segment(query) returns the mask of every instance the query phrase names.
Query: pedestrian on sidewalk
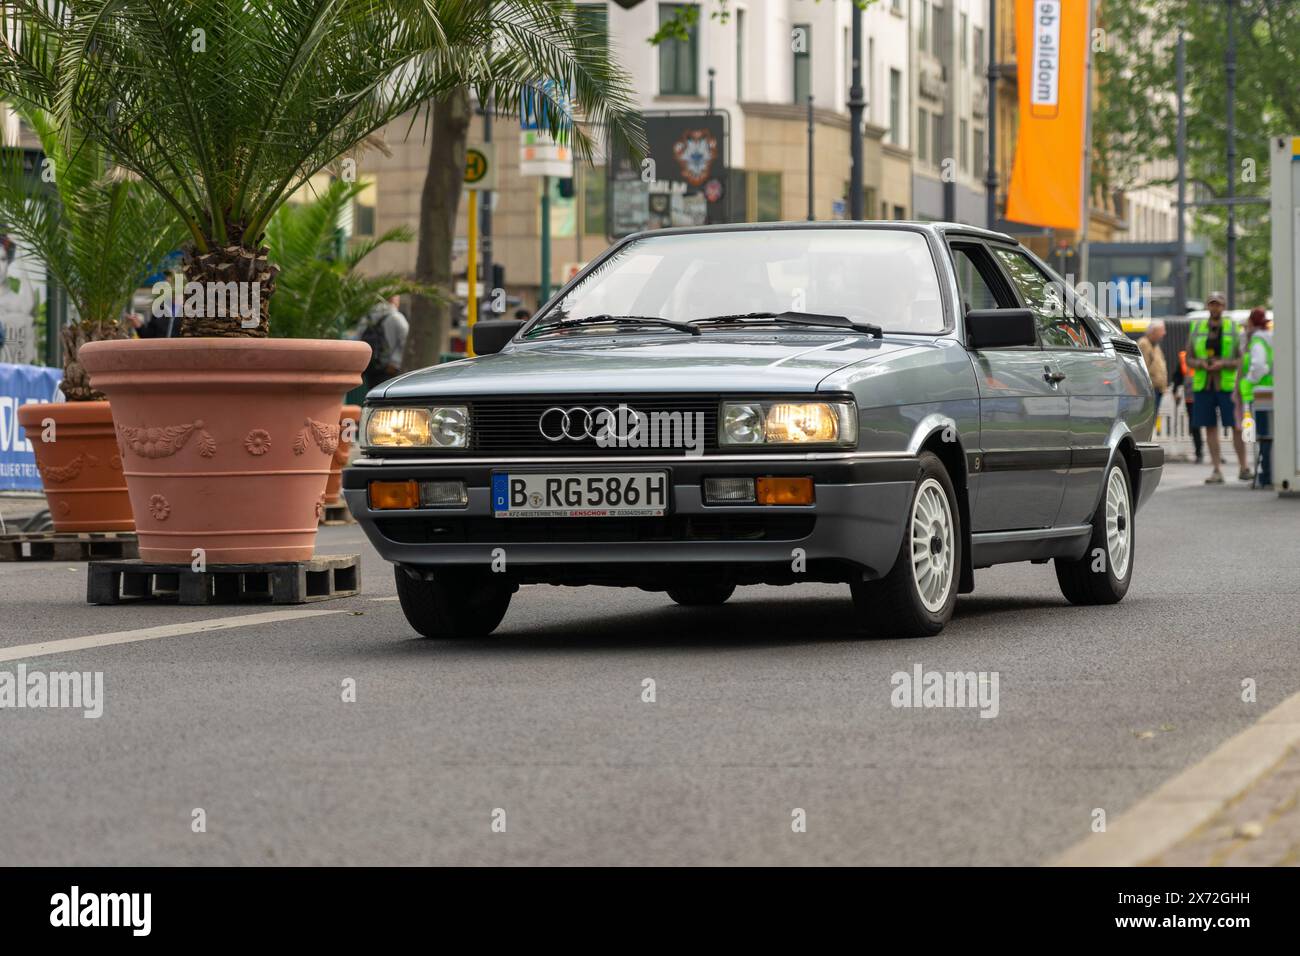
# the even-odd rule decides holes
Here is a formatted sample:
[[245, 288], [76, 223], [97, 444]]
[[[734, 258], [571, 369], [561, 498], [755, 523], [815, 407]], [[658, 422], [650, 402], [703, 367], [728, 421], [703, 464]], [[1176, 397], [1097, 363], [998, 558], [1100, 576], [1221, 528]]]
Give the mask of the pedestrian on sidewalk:
[[1178, 362], [1175, 368], [1173, 381], [1175, 398], [1179, 398], [1184, 403], [1188, 429], [1194, 448], [1194, 459], [1196, 464], [1203, 463], [1203, 442], [1201, 430], [1192, 425], [1194, 392], [1192, 387], [1193, 377], [1187, 362], [1187, 350], [1179, 350], [1178, 355]]
[[1265, 310], [1259, 307], [1252, 309], [1248, 319], [1241, 374], [1238, 378], [1238, 391], [1243, 407], [1254, 420], [1254, 438], [1259, 447], [1258, 470], [1253, 487], [1272, 490], [1271, 459], [1271, 418], [1273, 407], [1273, 356], [1272, 335]]
[[1234, 395], [1238, 371], [1241, 364], [1241, 342], [1235, 323], [1223, 314], [1226, 300], [1222, 293], [1213, 291], [1207, 300], [1208, 318], [1194, 321], [1189, 329], [1191, 352], [1187, 365], [1193, 370], [1193, 409], [1192, 426], [1206, 428], [1206, 440], [1213, 469], [1205, 484], [1222, 484], [1224, 480], [1220, 468], [1220, 427], [1231, 429], [1232, 442], [1239, 464], [1239, 480], [1252, 481], [1255, 475], [1247, 464], [1245, 445], [1236, 418]]
[[1155, 319], [1150, 322], [1146, 331], [1137, 343], [1142, 355], [1151, 380], [1154, 392], [1156, 413], [1158, 418], [1162, 406], [1163, 396], [1169, 385], [1169, 378], [1166, 360], [1160, 343], [1166, 335], [1166, 326], [1162, 319]]

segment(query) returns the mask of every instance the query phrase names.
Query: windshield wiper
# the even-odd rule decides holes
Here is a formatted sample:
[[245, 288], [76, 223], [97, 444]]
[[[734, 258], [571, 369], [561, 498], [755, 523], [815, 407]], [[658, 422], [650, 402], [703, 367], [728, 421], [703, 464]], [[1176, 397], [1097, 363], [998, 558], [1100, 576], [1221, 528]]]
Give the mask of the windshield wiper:
[[620, 316], [605, 314], [599, 314], [572, 319], [562, 319], [540, 323], [528, 333], [528, 338], [545, 331], [590, 325], [652, 326], [672, 329], [696, 336], [701, 335], [701, 330], [690, 324], [661, 318], [624, 315]]
[[714, 316], [692, 320], [692, 324], [703, 323], [727, 324], [761, 320], [790, 325], [846, 329], [870, 335], [878, 339], [884, 337], [881, 326], [840, 315], [800, 312], [791, 310], [783, 312], [754, 312], [739, 314]]

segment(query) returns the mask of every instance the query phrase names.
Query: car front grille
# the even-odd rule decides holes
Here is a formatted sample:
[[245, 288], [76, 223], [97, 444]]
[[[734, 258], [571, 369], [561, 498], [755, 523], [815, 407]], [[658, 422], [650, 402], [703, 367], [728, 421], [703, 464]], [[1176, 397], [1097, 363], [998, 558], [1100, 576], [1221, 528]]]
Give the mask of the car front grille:
[[[702, 442], [702, 450], [715, 450], [717, 446], [717, 418], [719, 401], [717, 396], [637, 395], [603, 396], [582, 395], [552, 396], [541, 398], [522, 396], [474, 400], [471, 405], [471, 430], [470, 451], [489, 454], [553, 456], [610, 455], [687, 455], [689, 450], [683, 446], [683, 433], [675, 426], [659, 431], [664, 440], [673, 440], [677, 447], [639, 447], [616, 445], [602, 447], [589, 434], [550, 440], [542, 434], [539, 423], [548, 409], [608, 409], [617, 413], [620, 403], [641, 414], [678, 413], [682, 418], [672, 420], [660, 418], [661, 422], [684, 420], [687, 415], [697, 430], [691, 433], [695, 442]], [[576, 413], [572, 416], [576, 435], [581, 415]], [[558, 416], [552, 413], [548, 420], [553, 426]], [[552, 427], [548, 430], [553, 437], [559, 429]], [[703, 435], [699, 434], [698, 425], [702, 425]]]
[[726, 515], [681, 515], [640, 518], [545, 518], [507, 519], [445, 516], [382, 518], [376, 521], [377, 528], [387, 539], [401, 543], [629, 543], [659, 541], [796, 541], [811, 535], [815, 524], [815, 515], [790, 515], [730, 514]]

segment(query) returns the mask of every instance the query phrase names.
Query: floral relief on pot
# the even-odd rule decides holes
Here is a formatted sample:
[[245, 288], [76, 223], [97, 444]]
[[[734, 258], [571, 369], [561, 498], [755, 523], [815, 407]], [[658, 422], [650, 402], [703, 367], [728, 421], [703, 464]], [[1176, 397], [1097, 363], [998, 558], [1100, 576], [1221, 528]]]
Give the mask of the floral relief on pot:
[[332, 456], [338, 447], [339, 441], [340, 425], [325, 423], [309, 418], [304, 421], [304, 428], [300, 430], [293, 445], [294, 455], [301, 455], [305, 453], [310, 442], [314, 442], [322, 453]]
[[198, 436], [198, 452], [202, 457], [211, 458], [216, 454], [216, 444], [212, 437], [204, 428], [204, 421], [199, 419], [190, 424], [170, 426], [135, 426], [117, 425], [125, 447], [146, 459], [158, 459], [172, 456], [186, 445], [193, 434]]
[[244, 446], [247, 452], [256, 457], [266, 454], [271, 448], [271, 435], [264, 429], [253, 429], [248, 432], [244, 440]]

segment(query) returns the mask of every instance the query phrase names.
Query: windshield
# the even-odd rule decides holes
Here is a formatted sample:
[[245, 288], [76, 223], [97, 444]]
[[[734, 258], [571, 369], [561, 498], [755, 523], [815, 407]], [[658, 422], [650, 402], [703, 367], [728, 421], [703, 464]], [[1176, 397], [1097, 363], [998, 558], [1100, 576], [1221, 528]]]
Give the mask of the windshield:
[[799, 312], [839, 315], [880, 326], [886, 332], [941, 333], [945, 325], [936, 266], [923, 233], [902, 230], [801, 228], [758, 231], [729, 231], [644, 237], [626, 244], [579, 283], [539, 319], [541, 323], [603, 315], [649, 317], [686, 322], [724, 315]]

